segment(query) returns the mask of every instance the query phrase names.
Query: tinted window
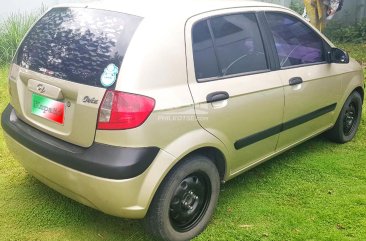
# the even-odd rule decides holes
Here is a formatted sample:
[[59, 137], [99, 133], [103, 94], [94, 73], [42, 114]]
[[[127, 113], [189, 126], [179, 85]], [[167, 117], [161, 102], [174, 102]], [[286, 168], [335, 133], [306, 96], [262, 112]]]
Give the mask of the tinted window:
[[256, 18], [254, 14], [235, 14], [233, 15], [222, 16], [213, 18], [210, 21], [212, 28], [218, 61], [219, 62], [220, 70], [222, 76], [242, 73], [268, 69], [262, 41]]
[[40, 20], [37, 23], [26, 37], [19, 50], [17, 58], [17, 64], [25, 68], [59, 78], [75, 82], [94, 86], [103, 87], [101, 81], [102, 75], [106, 74], [107, 78], [109, 74], [113, 75], [112, 80], [118, 75], [121, 64], [132, 36], [141, 20], [140, 17], [115, 12], [82, 8], [56, 8], [49, 12]]
[[293, 17], [277, 13], [265, 13], [274, 38], [277, 51], [281, 67], [321, 62], [325, 61], [325, 57], [323, 49], [323, 43], [321, 38], [310, 28], [307, 25]]
[[199, 79], [214, 77], [218, 77], [220, 75], [213, 45], [213, 43], [206, 19], [194, 25], [192, 30], [193, 46], [194, 61], [195, 67], [196, 78]]
[[[193, 50], [196, 78], [201, 79], [213, 77], [220, 77], [228, 75], [237, 74], [268, 69], [262, 41], [256, 18], [254, 14], [236, 14], [216, 17], [196, 23], [193, 27], [192, 32]], [[210, 26], [212, 31], [213, 37], [210, 32]]]

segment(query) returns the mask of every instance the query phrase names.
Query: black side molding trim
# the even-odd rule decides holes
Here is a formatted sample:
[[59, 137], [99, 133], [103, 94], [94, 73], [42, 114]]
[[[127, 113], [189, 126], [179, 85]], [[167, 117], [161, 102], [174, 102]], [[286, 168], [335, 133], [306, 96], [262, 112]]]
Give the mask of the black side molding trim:
[[234, 145], [235, 149], [237, 150], [250, 145], [261, 140], [265, 139], [269, 137], [277, 134], [281, 132], [282, 130], [282, 125], [278, 125], [276, 126], [249, 136], [241, 139], [235, 142]]
[[268, 129], [243, 138], [235, 142], [234, 145], [235, 149], [238, 150], [245, 147], [272, 136], [307, 122], [328, 113], [334, 110], [335, 110], [337, 104], [335, 103], [328, 106], [319, 109], [307, 114], [294, 119], [279, 125], [272, 127]]
[[321, 116], [335, 110], [337, 104], [335, 103], [328, 106], [324, 107], [312, 112], [294, 119], [287, 122], [283, 123], [283, 131], [287, 130], [302, 124]]
[[4, 130], [8, 135], [27, 148], [48, 159], [60, 164], [78, 171], [99, 177], [118, 180], [132, 178], [142, 174], [151, 164], [157, 155], [160, 149], [157, 147], [147, 147], [135, 148], [119, 147], [98, 143], [93, 143], [91, 147], [85, 148], [71, 144], [51, 136], [32, 127], [18, 119], [13, 108], [9, 104], [4, 111], [1, 118], [1, 123]]

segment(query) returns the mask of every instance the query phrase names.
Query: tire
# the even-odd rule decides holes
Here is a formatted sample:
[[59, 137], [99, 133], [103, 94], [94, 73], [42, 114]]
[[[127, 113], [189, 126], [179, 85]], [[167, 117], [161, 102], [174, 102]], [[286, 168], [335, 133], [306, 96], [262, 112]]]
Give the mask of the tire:
[[347, 99], [344, 104], [335, 124], [333, 128], [329, 130], [326, 134], [329, 139], [335, 142], [340, 143], [345, 143], [353, 139], [357, 131], [358, 127], [360, 123], [362, 110], [362, 98], [360, 94], [355, 90]]
[[155, 237], [160, 240], [170, 240], [174, 241], [189, 240], [198, 235], [206, 228], [212, 216], [217, 203], [220, 187], [220, 179], [218, 171], [214, 163], [208, 157], [195, 155], [184, 160], [171, 170], [159, 188], [153, 199], [148, 212], [144, 220], [145, 229]]

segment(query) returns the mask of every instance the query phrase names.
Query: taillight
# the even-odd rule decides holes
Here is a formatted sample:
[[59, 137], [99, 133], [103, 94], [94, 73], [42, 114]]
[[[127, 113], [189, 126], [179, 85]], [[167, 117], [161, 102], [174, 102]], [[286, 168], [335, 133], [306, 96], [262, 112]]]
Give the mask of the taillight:
[[149, 97], [117, 91], [108, 90], [106, 92], [99, 109], [99, 114], [98, 118], [97, 129], [104, 130], [116, 130], [129, 129], [137, 127], [144, 123], [149, 116], [153, 110], [155, 105], [155, 100]]

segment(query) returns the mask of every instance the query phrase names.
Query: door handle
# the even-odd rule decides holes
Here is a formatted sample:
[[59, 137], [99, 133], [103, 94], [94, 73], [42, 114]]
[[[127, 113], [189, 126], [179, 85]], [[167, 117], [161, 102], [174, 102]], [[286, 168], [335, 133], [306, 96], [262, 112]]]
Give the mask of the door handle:
[[297, 85], [303, 83], [303, 81], [301, 77], [294, 77], [289, 80], [289, 84], [290, 86], [295, 85]]
[[216, 91], [218, 92], [214, 92], [207, 95], [206, 99], [207, 103], [211, 103], [213, 102], [225, 100], [229, 98], [229, 94], [225, 91]]

